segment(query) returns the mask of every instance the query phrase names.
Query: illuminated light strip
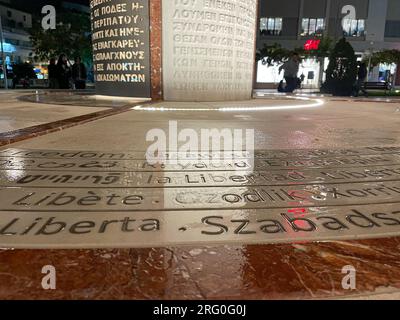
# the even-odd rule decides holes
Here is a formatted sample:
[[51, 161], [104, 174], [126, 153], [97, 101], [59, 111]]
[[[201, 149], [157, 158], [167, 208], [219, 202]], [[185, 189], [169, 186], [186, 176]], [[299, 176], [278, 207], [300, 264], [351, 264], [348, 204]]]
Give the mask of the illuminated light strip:
[[306, 105], [293, 105], [271, 106], [266, 106], [244, 107], [233, 107], [199, 108], [184, 108], [162, 107], [141, 106], [141, 105], [133, 107], [131, 110], [138, 111], [164, 112], [175, 111], [196, 111], [200, 112], [211, 111], [227, 112], [244, 111], [257, 111], [280, 110], [300, 109], [309, 108], [316, 108], [321, 106], [326, 103], [321, 99], [311, 99], [307, 97], [295, 96], [297, 97], [291, 97], [289, 98], [295, 100], [310, 101], [314, 101], [314, 103]]
[[227, 108], [223, 108], [217, 110], [219, 111], [257, 111], [276, 110], [280, 110], [297, 109], [312, 108], [316, 108], [321, 106], [324, 105], [324, 101], [320, 99], [315, 99], [315, 103], [308, 105], [296, 105], [288, 106], [290, 105], [284, 106], [265, 106], [253, 107]]
[[97, 95], [91, 95], [93, 96], [88, 96], [89, 99], [100, 100], [105, 100], [110, 101], [108, 100], [119, 101], [123, 101], [129, 103], [134, 103], [146, 101], [150, 101], [152, 99], [148, 98], [141, 98], [129, 97], [115, 96]]

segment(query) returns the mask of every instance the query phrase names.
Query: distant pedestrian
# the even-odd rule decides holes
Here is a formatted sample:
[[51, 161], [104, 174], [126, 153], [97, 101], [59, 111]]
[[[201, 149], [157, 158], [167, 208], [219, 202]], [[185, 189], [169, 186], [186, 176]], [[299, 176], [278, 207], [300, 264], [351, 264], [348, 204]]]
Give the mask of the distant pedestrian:
[[365, 89], [365, 83], [367, 79], [368, 74], [368, 70], [366, 65], [367, 64], [363, 62], [359, 64], [359, 65], [357, 77], [357, 83], [356, 81], [354, 96], [357, 97], [359, 96], [359, 93], [361, 90], [364, 96], [368, 96], [368, 94], [366, 90]]
[[283, 69], [284, 71], [284, 76], [286, 84], [286, 88], [283, 88], [283, 82], [281, 82], [280, 87], [279, 85], [278, 91], [282, 92], [293, 93], [296, 89], [298, 86], [298, 75], [300, 64], [300, 58], [298, 54], [297, 53], [293, 53], [289, 60], [282, 65], [279, 69], [279, 74]]
[[74, 82], [75, 85], [75, 89], [79, 90], [83, 90], [86, 89], [86, 88], [87, 71], [85, 66], [82, 62], [81, 57], [77, 57], [76, 56], [74, 65], [72, 67], [72, 78]]
[[87, 71], [85, 65], [81, 62], [81, 58], [76, 56], [75, 61], [75, 62], [72, 68], [72, 78], [74, 82], [75, 88], [75, 89], [79, 90], [86, 89]]
[[305, 76], [304, 73], [302, 73], [299, 79], [300, 79], [300, 83], [299, 88], [301, 89], [302, 88], [302, 84], [303, 84], [305, 80]]
[[48, 73], [49, 85], [49, 89], [57, 89], [59, 88], [58, 81], [58, 74], [57, 70], [56, 59], [55, 58], [51, 58], [50, 61], [50, 63], [48, 67]]
[[70, 87], [71, 69], [70, 69], [67, 57], [65, 54], [61, 54], [58, 60], [57, 67], [57, 72], [59, 88], [62, 89], [70, 89]]
[[22, 84], [24, 89], [28, 89], [30, 86], [30, 80], [28, 76], [27, 76], [22, 80]]
[[17, 76], [17, 75], [14, 74], [13, 76], [12, 83], [12, 88], [15, 89], [16, 89], [17, 86], [20, 80]]

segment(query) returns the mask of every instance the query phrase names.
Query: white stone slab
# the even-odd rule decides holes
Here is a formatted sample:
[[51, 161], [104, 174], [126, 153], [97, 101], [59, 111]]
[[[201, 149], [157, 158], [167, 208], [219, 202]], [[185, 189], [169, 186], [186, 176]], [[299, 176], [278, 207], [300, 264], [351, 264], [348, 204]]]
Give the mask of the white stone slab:
[[256, 0], [227, 0], [222, 2], [206, 0], [163, 0], [163, 61], [164, 99], [175, 101], [207, 101], [240, 100], [250, 99], [252, 91], [255, 54], [256, 7]]

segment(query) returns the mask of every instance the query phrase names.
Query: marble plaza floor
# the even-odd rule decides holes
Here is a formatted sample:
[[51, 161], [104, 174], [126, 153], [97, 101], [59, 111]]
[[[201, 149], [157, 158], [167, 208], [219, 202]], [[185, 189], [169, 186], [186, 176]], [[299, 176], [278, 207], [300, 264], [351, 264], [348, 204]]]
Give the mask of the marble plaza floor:
[[23, 101], [27, 97], [35, 97], [35, 91], [29, 90], [23, 90], [13, 91], [9, 91], [0, 93], [1, 102], [0, 107], [0, 132], [3, 133], [53, 122], [65, 119], [84, 115], [90, 113], [107, 109], [103, 107], [86, 108], [81, 106], [73, 106], [67, 107], [57, 104], [34, 103], [34, 104]]
[[[351, 299], [398, 298], [400, 290], [400, 100], [343, 99], [307, 94], [288, 97], [259, 92], [252, 101], [208, 103], [190, 103], [94, 100], [61, 93], [21, 93], [1, 93], [0, 110], [5, 128], [4, 137], [14, 136], [19, 139], [4, 139], [0, 151], [0, 259], [0, 299], [7, 299], [281, 299]], [[235, 153], [235, 159], [221, 161], [222, 153], [212, 154], [201, 152], [198, 159], [191, 158], [185, 163], [148, 164], [146, 152], [151, 142], [145, 140], [149, 132], [166, 132], [171, 137], [171, 125], [179, 131], [189, 129], [199, 135], [205, 129], [254, 130], [254, 160], [249, 153]], [[57, 290], [46, 291], [41, 288], [42, 268], [51, 264], [57, 269]], [[344, 268], [351, 266], [356, 271], [357, 285], [351, 291], [343, 287]]]
[[108, 116], [120, 113], [130, 109], [130, 104], [146, 100], [140, 99], [110, 99], [106, 97], [94, 95], [92, 90], [84, 91], [78, 94], [73, 92], [67, 92], [36, 90], [20, 90], [16, 91], [10, 90], [0, 92], [1, 103], [0, 128], [0, 146], [61, 130]]

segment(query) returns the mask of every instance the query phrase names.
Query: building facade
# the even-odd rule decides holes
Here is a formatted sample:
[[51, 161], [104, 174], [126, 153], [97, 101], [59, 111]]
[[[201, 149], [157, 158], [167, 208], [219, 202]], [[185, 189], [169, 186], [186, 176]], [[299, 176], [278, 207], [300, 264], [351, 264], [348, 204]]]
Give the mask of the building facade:
[[[257, 47], [261, 48], [266, 44], [271, 45], [276, 43], [285, 48], [293, 50], [300, 47], [304, 47], [307, 41], [317, 39], [323, 36], [330, 37], [336, 41], [344, 36], [352, 45], [359, 59], [372, 52], [384, 49], [400, 49], [400, 0], [394, 0], [260, 0], [259, 5], [259, 27], [257, 39]], [[300, 71], [305, 77], [305, 87], [317, 88], [324, 79], [324, 71], [328, 61], [321, 63], [312, 59], [304, 61]], [[277, 66], [268, 67], [259, 62], [257, 68], [257, 75], [256, 88], [270, 88], [282, 79], [277, 70]], [[400, 75], [395, 65], [381, 65], [370, 70], [369, 81], [385, 81], [390, 75], [396, 84], [400, 84]]]
[[[12, 65], [20, 63], [29, 63], [33, 64], [37, 79], [34, 79], [33, 84], [39, 86], [46, 85], [46, 81], [48, 77], [48, 71], [47, 69], [48, 61], [37, 61], [34, 59], [34, 49], [30, 37], [30, 33], [34, 20], [40, 23], [40, 20], [43, 15], [41, 12], [42, 6], [46, 5], [46, 1], [28, 3], [24, 0], [0, 0], [0, 12], [3, 40], [3, 53], [6, 63], [9, 77], [7, 81], [11, 82], [13, 74]], [[86, 14], [89, 20], [90, 10], [89, 6], [81, 5], [65, 1], [59, 2], [59, 8], [65, 12], [76, 12]], [[0, 78], [4, 79], [3, 73], [1, 73]], [[22, 10], [26, 10], [32, 13], [28, 13]], [[3, 66], [1, 61], [0, 66]], [[0, 54], [0, 61], [2, 56]]]
[[4, 54], [7, 64], [26, 62], [30, 61], [32, 52], [32, 48], [29, 33], [26, 31], [32, 27], [32, 18], [31, 14], [13, 8], [11, 4], [6, 2], [0, 2], [0, 15], [2, 24], [3, 36], [3, 46]]

